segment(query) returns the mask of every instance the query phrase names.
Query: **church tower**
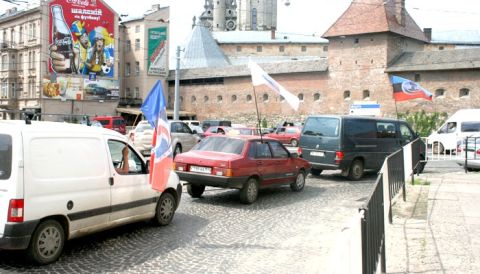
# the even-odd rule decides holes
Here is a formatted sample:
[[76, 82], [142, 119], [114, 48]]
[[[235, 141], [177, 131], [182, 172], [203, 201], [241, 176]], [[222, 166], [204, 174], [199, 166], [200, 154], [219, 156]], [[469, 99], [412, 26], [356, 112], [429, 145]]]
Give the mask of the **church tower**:
[[200, 17], [200, 24], [208, 28], [213, 31], [255, 30], [267, 30], [276, 29], [277, 23], [277, 0], [239, 0], [238, 6], [236, 0], [205, 0], [204, 11]]

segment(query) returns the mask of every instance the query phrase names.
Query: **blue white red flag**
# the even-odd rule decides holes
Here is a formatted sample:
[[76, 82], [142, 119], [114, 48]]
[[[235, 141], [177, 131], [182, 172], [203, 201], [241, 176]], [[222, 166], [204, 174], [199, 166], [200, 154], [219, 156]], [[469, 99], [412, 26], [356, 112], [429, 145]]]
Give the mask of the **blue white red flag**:
[[141, 107], [141, 109], [145, 117], [155, 130], [154, 137], [152, 140], [152, 148], [150, 164], [150, 183], [153, 189], [160, 191], [164, 191], [168, 182], [168, 179], [172, 170], [173, 156], [172, 157], [171, 138], [170, 131], [166, 111], [166, 106], [167, 104], [164, 95], [161, 81], [158, 80], [147, 96]]
[[428, 100], [432, 100], [432, 95], [430, 92], [423, 88], [418, 84], [410, 80], [406, 79], [396, 76], [391, 76], [390, 80], [391, 80], [393, 87], [393, 97], [395, 101], [402, 101], [409, 100], [417, 98], [422, 98]]
[[267, 74], [265, 71], [254, 62], [250, 60], [248, 65], [251, 71], [252, 81], [252, 85], [256, 86], [264, 84], [268, 86], [271, 89], [284, 98], [295, 111], [298, 111], [300, 100], [299, 102], [299, 98], [288, 91]]

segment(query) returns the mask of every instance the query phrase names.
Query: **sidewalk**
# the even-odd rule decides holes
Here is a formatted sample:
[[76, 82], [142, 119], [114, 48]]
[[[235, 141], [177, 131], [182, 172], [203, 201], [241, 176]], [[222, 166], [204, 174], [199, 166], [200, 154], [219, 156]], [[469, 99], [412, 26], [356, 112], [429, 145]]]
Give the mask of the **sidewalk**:
[[393, 224], [386, 223], [386, 267], [387, 273], [480, 273], [480, 172], [470, 172], [466, 174], [458, 169], [440, 168], [431, 168], [426, 167], [425, 173], [416, 178], [428, 183], [424, 185], [411, 185], [409, 180], [407, 186], [407, 202], [403, 201], [400, 196], [393, 208]]

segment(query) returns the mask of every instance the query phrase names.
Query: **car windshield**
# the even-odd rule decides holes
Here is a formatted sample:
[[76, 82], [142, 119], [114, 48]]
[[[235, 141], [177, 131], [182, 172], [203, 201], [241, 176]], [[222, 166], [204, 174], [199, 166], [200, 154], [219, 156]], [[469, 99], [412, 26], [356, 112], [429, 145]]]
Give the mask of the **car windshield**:
[[11, 173], [12, 159], [12, 139], [10, 135], [0, 134], [0, 180], [5, 180], [9, 178]]
[[202, 140], [201, 142], [197, 144], [193, 150], [200, 151], [205, 151], [222, 152], [226, 153], [237, 154], [237, 155], [241, 154], [245, 145], [245, 141], [240, 139], [224, 137], [211, 137]]

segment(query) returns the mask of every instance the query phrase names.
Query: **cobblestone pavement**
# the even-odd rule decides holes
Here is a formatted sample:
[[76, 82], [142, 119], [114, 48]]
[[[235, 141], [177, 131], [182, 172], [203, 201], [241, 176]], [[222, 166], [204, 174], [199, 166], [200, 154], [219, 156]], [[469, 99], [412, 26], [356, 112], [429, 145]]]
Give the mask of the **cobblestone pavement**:
[[429, 185], [407, 185], [407, 201], [400, 200], [395, 204], [393, 214], [393, 225], [386, 224], [387, 236], [386, 262], [388, 273], [480, 273], [480, 211], [480, 172], [470, 172], [466, 174], [454, 162], [446, 162], [430, 163], [426, 166], [425, 173], [418, 178]]
[[47, 266], [37, 267], [25, 265], [22, 259], [23, 253], [0, 251], [0, 272], [96, 273], [143, 273], [147, 272], [174, 273], [320, 273], [329, 268], [329, 253], [332, 249], [341, 228], [367, 199], [373, 189], [376, 174], [369, 174], [364, 181], [350, 182], [339, 176], [339, 172], [326, 172], [318, 177], [308, 177], [305, 189], [298, 193], [292, 192], [288, 186], [284, 187], [262, 190], [256, 203], [249, 205], [239, 204], [238, 191], [207, 188], [202, 199], [194, 199], [185, 194], [173, 221], [169, 226], [159, 228], [143, 222], [125, 226], [67, 242], [64, 253], [58, 262]]

